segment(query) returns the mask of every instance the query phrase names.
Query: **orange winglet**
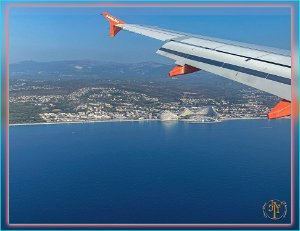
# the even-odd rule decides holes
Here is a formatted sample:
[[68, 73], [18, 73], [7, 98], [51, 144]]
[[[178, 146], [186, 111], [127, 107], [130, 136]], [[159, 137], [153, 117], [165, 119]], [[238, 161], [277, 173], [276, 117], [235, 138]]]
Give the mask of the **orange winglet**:
[[169, 76], [174, 77], [172, 76], [182, 75], [195, 72], [201, 70], [197, 68], [189, 65], [186, 65], [182, 66], [178, 65], [176, 66], [169, 72]]
[[105, 12], [103, 12], [102, 15], [109, 21], [110, 25], [110, 37], [114, 37], [122, 28], [120, 27], [115, 26], [117, 25], [124, 24], [126, 23], [122, 21], [109, 14]]
[[268, 118], [271, 119], [279, 118], [281, 117], [290, 116], [291, 114], [291, 102], [286, 100], [282, 100], [277, 104], [271, 110], [268, 114]]

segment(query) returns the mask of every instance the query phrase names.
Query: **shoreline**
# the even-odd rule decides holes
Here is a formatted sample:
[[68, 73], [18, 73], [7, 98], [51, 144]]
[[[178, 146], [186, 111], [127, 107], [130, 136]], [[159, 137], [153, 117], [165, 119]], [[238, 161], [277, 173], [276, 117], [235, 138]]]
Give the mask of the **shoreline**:
[[[239, 120], [250, 120], [267, 119], [267, 117], [246, 117], [244, 118], [225, 118], [219, 121], [213, 122], [209, 122], [189, 121], [183, 121], [179, 120], [171, 121], [162, 121], [159, 119], [154, 119], [134, 120], [116, 120], [96, 121], [80, 121], [60, 122], [55, 122], [49, 123], [45, 122], [41, 123], [34, 123], [14, 124], [9, 124], [10, 127], [19, 126], [28, 126], [47, 125], [52, 125], [71, 124], [82, 124], [99, 123], [118, 122], [144, 122], [161, 121], [162, 123], [175, 122], [195, 123], [201, 123], [205, 124], [212, 123], [218, 123], [226, 121]], [[289, 117], [285, 118], [282, 119], [289, 119]]]
[[68, 124], [85, 124], [94, 123], [111, 122], [137, 122], [160, 121], [157, 119], [149, 119], [147, 120], [106, 120], [100, 121], [102, 120], [96, 121], [78, 121], [60, 122], [53, 122], [49, 123], [45, 122], [41, 123], [33, 123], [15, 124], [9, 124], [9, 126], [27, 126], [44, 125], [51, 125]]

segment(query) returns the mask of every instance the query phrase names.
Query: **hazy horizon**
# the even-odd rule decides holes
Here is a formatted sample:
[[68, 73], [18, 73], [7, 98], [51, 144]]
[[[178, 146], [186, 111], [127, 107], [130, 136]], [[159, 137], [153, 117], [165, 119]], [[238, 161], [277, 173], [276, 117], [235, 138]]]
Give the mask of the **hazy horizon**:
[[146, 61], [126, 62], [108, 61], [103, 60], [87, 59], [67, 59], [63, 60], [51, 60], [47, 61], [29, 60], [23, 60], [12, 63], [9, 63], [9, 65], [19, 64], [28, 62], [37, 63], [43, 63], [60, 62], [89, 62], [106, 63], [123, 64], [135, 64], [148, 63], [152, 63], [164, 65], [173, 65], [172, 59], [171, 61], [170, 59], [170, 63], [165, 63], [152, 60]]

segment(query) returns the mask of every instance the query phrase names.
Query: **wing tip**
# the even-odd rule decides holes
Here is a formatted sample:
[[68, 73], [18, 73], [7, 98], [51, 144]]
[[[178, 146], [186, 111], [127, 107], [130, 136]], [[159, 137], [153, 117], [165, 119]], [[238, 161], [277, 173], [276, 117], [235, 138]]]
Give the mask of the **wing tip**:
[[110, 25], [110, 37], [115, 37], [117, 33], [121, 30], [122, 30], [122, 28], [115, 25], [125, 24], [125, 22], [111, 15], [106, 12], [102, 12], [101, 15], [102, 15], [109, 21]]

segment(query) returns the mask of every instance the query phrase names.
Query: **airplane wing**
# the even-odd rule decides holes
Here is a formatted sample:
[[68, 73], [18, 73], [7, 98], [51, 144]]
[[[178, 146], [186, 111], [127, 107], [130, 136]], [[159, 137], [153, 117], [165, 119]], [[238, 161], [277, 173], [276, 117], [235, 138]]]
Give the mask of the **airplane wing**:
[[173, 70], [170, 71], [169, 75], [174, 76], [186, 74], [202, 70], [224, 77], [275, 95], [283, 99], [268, 113], [268, 118], [277, 118], [290, 115], [291, 108], [291, 56], [289, 51], [274, 48], [259, 46], [243, 43], [213, 38], [168, 30], [147, 26], [126, 23], [105, 12], [101, 14], [110, 22], [110, 36], [114, 37], [120, 30], [124, 30], [163, 41], [164, 45], [155, 52], [174, 60], [176, 65]]

